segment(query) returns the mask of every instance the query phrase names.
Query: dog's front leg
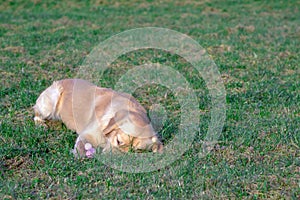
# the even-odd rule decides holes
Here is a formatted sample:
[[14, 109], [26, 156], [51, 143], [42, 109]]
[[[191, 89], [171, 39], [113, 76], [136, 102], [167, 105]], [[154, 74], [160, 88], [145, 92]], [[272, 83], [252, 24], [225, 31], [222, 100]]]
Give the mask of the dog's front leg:
[[75, 143], [74, 148], [72, 152], [75, 156], [76, 158], [80, 157], [84, 157], [85, 156], [85, 152], [84, 145], [85, 145], [83, 141], [81, 140], [80, 136], [78, 136]]

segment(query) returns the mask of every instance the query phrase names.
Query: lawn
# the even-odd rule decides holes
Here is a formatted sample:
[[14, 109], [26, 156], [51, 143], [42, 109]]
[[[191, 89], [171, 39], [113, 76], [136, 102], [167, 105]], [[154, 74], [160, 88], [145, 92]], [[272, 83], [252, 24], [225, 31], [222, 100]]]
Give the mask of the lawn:
[[[114, 3], [106, 0], [82, 1], [50, 1], [30, 0], [8, 1], [0, 0], [0, 72], [1, 76], [0, 103], [0, 199], [176, 199], [300, 199], [300, 55], [300, 1], [220, 1], [215, 0], [195, 1], [127, 1], [123, 0]], [[198, 103], [199, 125], [189, 149], [168, 165], [150, 172], [131, 173], [113, 168], [97, 159], [75, 159], [71, 152], [77, 135], [58, 122], [53, 122], [48, 129], [34, 125], [32, 107], [39, 94], [55, 80], [76, 77], [86, 58], [97, 45], [115, 35], [127, 30], [144, 27], [158, 27], [167, 28], [187, 35], [200, 44], [209, 54], [217, 66], [226, 90], [226, 117], [222, 131], [206, 156], [199, 156], [205, 136], [208, 132], [212, 108], [211, 101], [212, 97], [203, 78], [195, 68], [181, 56], [159, 49], [145, 49], [129, 52], [116, 59], [103, 73], [100, 80], [96, 84], [114, 89], [116, 84], [124, 74], [138, 66], [151, 62], [170, 67], [182, 75], [194, 92]], [[151, 109], [153, 105], [161, 105], [166, 116], [162, 123], [157, 122], [164, 145], [170, 144], [179, 133], [182, 104], [168, 87], [157, 84], [145, 84], [132, 93], [146, 109]]]

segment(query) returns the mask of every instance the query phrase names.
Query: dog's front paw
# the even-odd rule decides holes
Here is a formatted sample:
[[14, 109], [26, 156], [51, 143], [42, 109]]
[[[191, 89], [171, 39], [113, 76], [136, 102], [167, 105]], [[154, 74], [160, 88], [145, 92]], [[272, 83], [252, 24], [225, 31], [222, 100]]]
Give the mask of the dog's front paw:
[[76, 158], [84, 157], [86, 152], [85, 148], [83, 147], [85, 146], [83, 142], [83, 141], [80, 140], [80, 138], [79, 136], [76, 140], [74, 148], [72, 152]]

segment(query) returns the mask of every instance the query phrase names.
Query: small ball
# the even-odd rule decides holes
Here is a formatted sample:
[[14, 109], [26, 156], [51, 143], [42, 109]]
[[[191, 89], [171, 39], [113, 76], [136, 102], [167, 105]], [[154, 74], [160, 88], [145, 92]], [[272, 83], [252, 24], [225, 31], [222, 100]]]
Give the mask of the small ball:
[[86, 151], [87, 150], [88, 151], [89, 150], [93, 147], [92, 146], [90, 143], [86, 143], [84, 147]]

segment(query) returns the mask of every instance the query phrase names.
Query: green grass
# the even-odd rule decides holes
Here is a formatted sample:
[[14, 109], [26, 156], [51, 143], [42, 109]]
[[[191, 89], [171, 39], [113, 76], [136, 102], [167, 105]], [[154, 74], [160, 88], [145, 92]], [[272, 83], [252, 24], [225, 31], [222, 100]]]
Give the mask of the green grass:
[[[135, 1], [124, 1], [113, 3], [104, 0], [87, 2], [75, 1], [27, 1], [0, 1], [0, 64], [1, 84], [0, 97], [0, 199], [36, 199], [40, 198], [67, 199], [204, 199], [259, 199], [263, 198], [276, 199], [300, 199], [300, 193], [300, 94], [300, 55], [300, 1], [270, 1], [266, 3], [258, 1], [171, 1], [160, 3], [149, 1], [142, 3]], [[197, 156], [203, 134], [198, 133], [192, 146], [179, 160], [164, 168], [154, 172], [133, 174], [115, 170], [96, 160], [77, 160], [69, 153], [73, 147], [76, 135], [59, 123], [54, 123], [49, 130], [35, 126], [32, 119], [33, 113], [31, 108], [39, 94], [55, 80], [74, 77], [85, 57], [95, 45], [116, 34], [129, 29], [148, 26], [165, 27], [189, 35], [207, 50], [215, 61], [223, 78], [227, 94], [227, 113], [224, 128], [212, 152], [203, 158]], [[100, 84], [106, 87], [113, 87], [120, 76], [133, 67], [149, 61], [171, 66], [185, 76], [197, 94], [201, 116], [200, 133], [206, 133], [210, 118], [210, 98], [203, 79], [188, 63], [178, 56], [157, 50], [143, 50], [129, 53], [121, 57], [105, 72]], [[164, 143], [168, 143], [178, 128], [179, 106], [173, 94], [166, 88], [155, 85], [139, 88], [134, 95], [148, 109], [152, 103], [162, 103], [168, 114], [168, 118], [161, 133]]]

